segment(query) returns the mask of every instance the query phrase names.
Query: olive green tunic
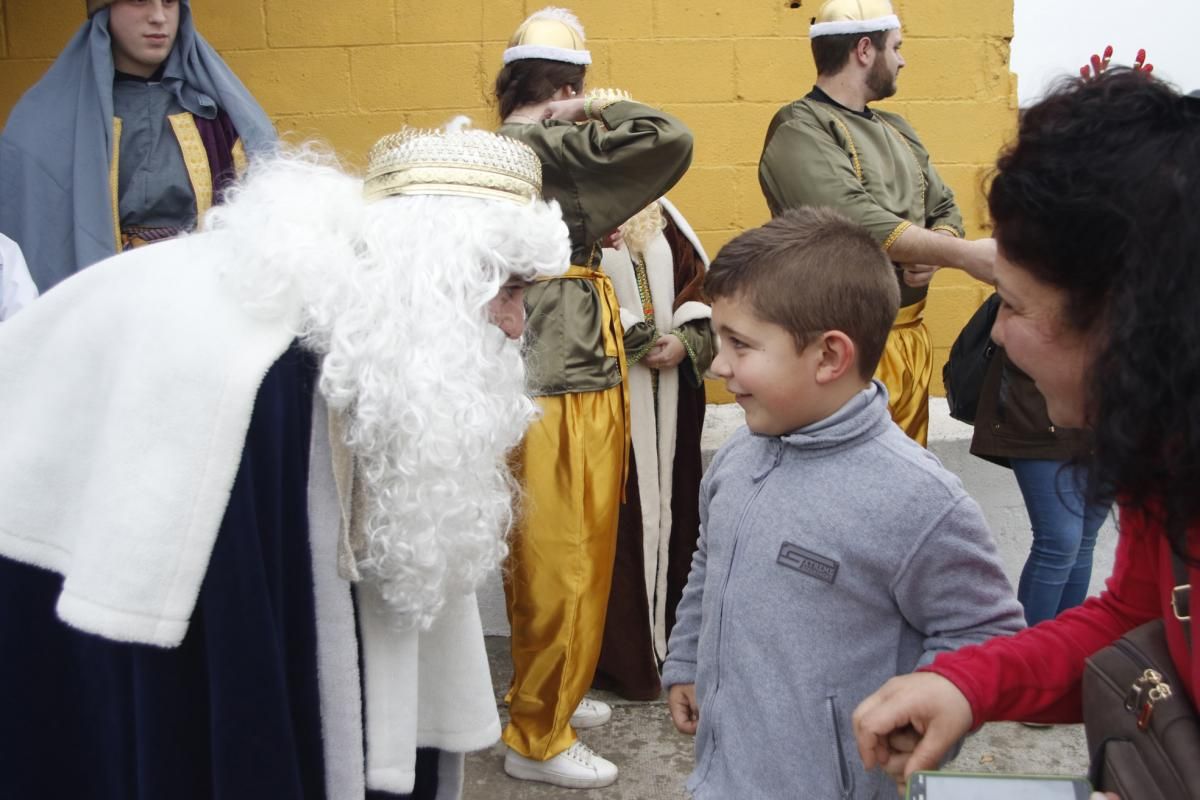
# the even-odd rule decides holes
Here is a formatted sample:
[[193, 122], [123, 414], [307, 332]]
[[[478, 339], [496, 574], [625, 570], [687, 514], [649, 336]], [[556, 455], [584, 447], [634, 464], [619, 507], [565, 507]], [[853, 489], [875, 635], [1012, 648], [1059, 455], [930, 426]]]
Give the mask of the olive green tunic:
[[[691, 163], [692, 135], [685, 125], [674, 117], [633, 101], [619, 101], [600, 112], [604, 122], [590, 121], [580, 124], [551, 120], [536, 124], [506, 123], [498, 132], [528, 144], [542, 160], [544, 199], [557, 201], [570, 233], [573, 264], [597, 268], [600, 260], [600, 240], [675, 185]], [[538, 283], [526, 291], [528, 355], [527, 362], [532, 394], [552, 395], [608, 389], [621, 383], [621, 370], [616, 358], [605, 356], [601, 332], [601, 307], [594, 287], [589, 282], [577, 280], [554, 280]], [[625, 346], [630, 354], [644, 352], [647, 340], [656, 335], [651, 324], [643, 324], [626, 331]]]
[[[865, 227], [886, 251], [910, 224], [964, 236], [962, 219], [953, 194], [932, 165], [929, 154], [910, 125], [897, 114], [870, 109], [858, 113], [835, 102], [816, 87], [811, 94], [780, 109], [769, 125], [759, 166], [759, 182], [773, 216], [787, 209], [806, 206], [832, 207]], [[903, 307], [924, 299], [928, 287], [910, 288], [900, 280]]]

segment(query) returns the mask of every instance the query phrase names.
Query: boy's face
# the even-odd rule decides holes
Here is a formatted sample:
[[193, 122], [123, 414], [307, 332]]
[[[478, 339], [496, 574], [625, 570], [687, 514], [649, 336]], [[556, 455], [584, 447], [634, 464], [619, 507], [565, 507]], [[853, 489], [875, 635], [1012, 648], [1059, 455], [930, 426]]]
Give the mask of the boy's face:
[[712, 307], [712, 324], [720, 339], [720, 348], [711, 368], [714, 373], [725, 380], [726, 386], [745, 412], [747, 425], [753, 433], [764, 435], [783, 435], [825, 417], [818, 394], [817, 373], [822, 357], [819, 337], [802, 351], [797, 349], [794, 337], [783, 327], [759, 318], [748, 302], [739, 297], [722, 297], [714, 300]]
[[174, 44], [179, 28], [179, 0], [116, 0], [110, 8], [109, 27], [112, 44], [114, 67], [119, 71], [146, 78], [150, 77], [167, 58]]

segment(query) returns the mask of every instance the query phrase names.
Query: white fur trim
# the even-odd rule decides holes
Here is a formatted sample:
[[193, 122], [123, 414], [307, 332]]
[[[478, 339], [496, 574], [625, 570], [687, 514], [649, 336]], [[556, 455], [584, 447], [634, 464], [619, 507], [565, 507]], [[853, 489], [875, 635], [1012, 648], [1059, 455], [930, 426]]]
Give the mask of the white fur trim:
[[340, 542], [341, 504], [333, 471], [332, 452], [326, 402], [317, 389], [313, 404], [308, 491], [309, 536], [316, 622], [318, 679], [325, 766], [326, 796], [330, 800], [361, 800], [365, 793], [361, 682], [358, 659], [358, 644], [351, 586], [339, 577], [337, 556]]
[[809, 38], [824, 36], [899, 30], [901, 26], [898, 16], [893, 14], [883, 17], [866, 20], [842, 20], [812, 24], [810, 31]]
[[[296, 323], [288, 319], [261, 320], [249, 316], [221, 282], [217, 265], [234, 261], [207, 233], [128, 252], [76, 274], [0, 326], [0, 469], [5, 495], [0, 507], [0, 554], [65, 576], [57, 614], [71, 626], [114, 640], [174, 648], [184, 639], [234, 480], [259, 385], [267, 370], [292, 341]], [[160, 397], [164, 385], [176, 388], [167, 404]], [[136, 370], [131, 368], [130, 352], [138, 353]]]
[[711, 319], [712, 314], [711, 307], [703, 303], [696, 301], [687, 301], [680, 306], [675, 312], [672, 318], [671, 325], [672, 329], [678, 328], [687, 323], [704, 319]]
[[636, 313], [623, 305], [620, 309], [620, 317], [623, 328], [626, 332], [635, 325], [643, 320], [643, 314]]
[[537, 59], [542, 59], [586, 66], [592, 63], [590, 51], [539, 45], [519, 45], [505, 49], [502, 62], [506, 65], [518, 60]]
[[389, 624], [387, 607], [374, 586], [363, 583], [356, 590], [363, 657], [367, 753], [366, 785], [369, 789], [400, 794], [413, 792], [417, 747], [433, 747], [458, 753], [487, 748], [498, 740], [501, 732], [475, 593], [450, 598], [429, 631], [397, 630]]

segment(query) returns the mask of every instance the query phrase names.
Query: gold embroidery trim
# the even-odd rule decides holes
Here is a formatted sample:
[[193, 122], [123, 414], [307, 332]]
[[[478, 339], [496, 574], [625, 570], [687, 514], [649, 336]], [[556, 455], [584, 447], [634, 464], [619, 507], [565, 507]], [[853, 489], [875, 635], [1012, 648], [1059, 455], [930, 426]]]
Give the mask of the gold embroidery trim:
[[908, 221], [902, 221], [883, 242], [882, 246], [885, 251], [889, 250], [895, 242], [908, 228], [912, 226], [912, 223]]
[[698, 383], [703, 383], [703, 377], [698, 368], [698, 357], [687, 337], [683, 335], [682, 328], [677, 328], [671, 332], [683, 345], [690, 361], [692, 369]]
[[167, 116], [182, 152], [185, 167], [194, 192], [197, 214], [196, 225], [198, 228], [205, 213], [211, 208], [213, 197], [212, 174], [204, 144], [192, 115], [188, 112]]
[[863, 178], [863, 172], [858, 152], [855, 144], [848, 127], [842, 119], [835, 113], [831, 113], [831, 117], [845, 137], [850, 154], [854, 171], [859, 181], [862, 182]]
[[231, 149], [231, 154], [234, 165], [236, 177], [240, 177], [244, 175], [248, 165], [247, 158], [242, 140], [239, 137]]
[[929, 230], [936, 232], [939, 231], [945, 231], [956, 238], [960, 238], [959, 231], [948, 225], [943, 224], [941, 225], [937, 225]]
[[115, 251], [119, 254], [122, 250], [122, 238], [120, 222], [119, 195], [119, 149], [123, 122], [121, 118], [113, 117], [112, 157], [110, 164], [110, 170], [109, 179], [114, 231]]

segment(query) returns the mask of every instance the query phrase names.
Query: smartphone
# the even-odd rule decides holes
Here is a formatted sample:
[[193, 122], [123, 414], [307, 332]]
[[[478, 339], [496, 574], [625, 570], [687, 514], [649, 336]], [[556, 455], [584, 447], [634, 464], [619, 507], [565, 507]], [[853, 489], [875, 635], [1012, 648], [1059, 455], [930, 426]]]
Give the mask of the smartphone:
[[915, 773], [909, 778], [907, 800], [1018, 800], [1087, 800], [1093, 791], [1086, 779], [1060, 776], [984, 773], [977, 774], [929, 771]]

